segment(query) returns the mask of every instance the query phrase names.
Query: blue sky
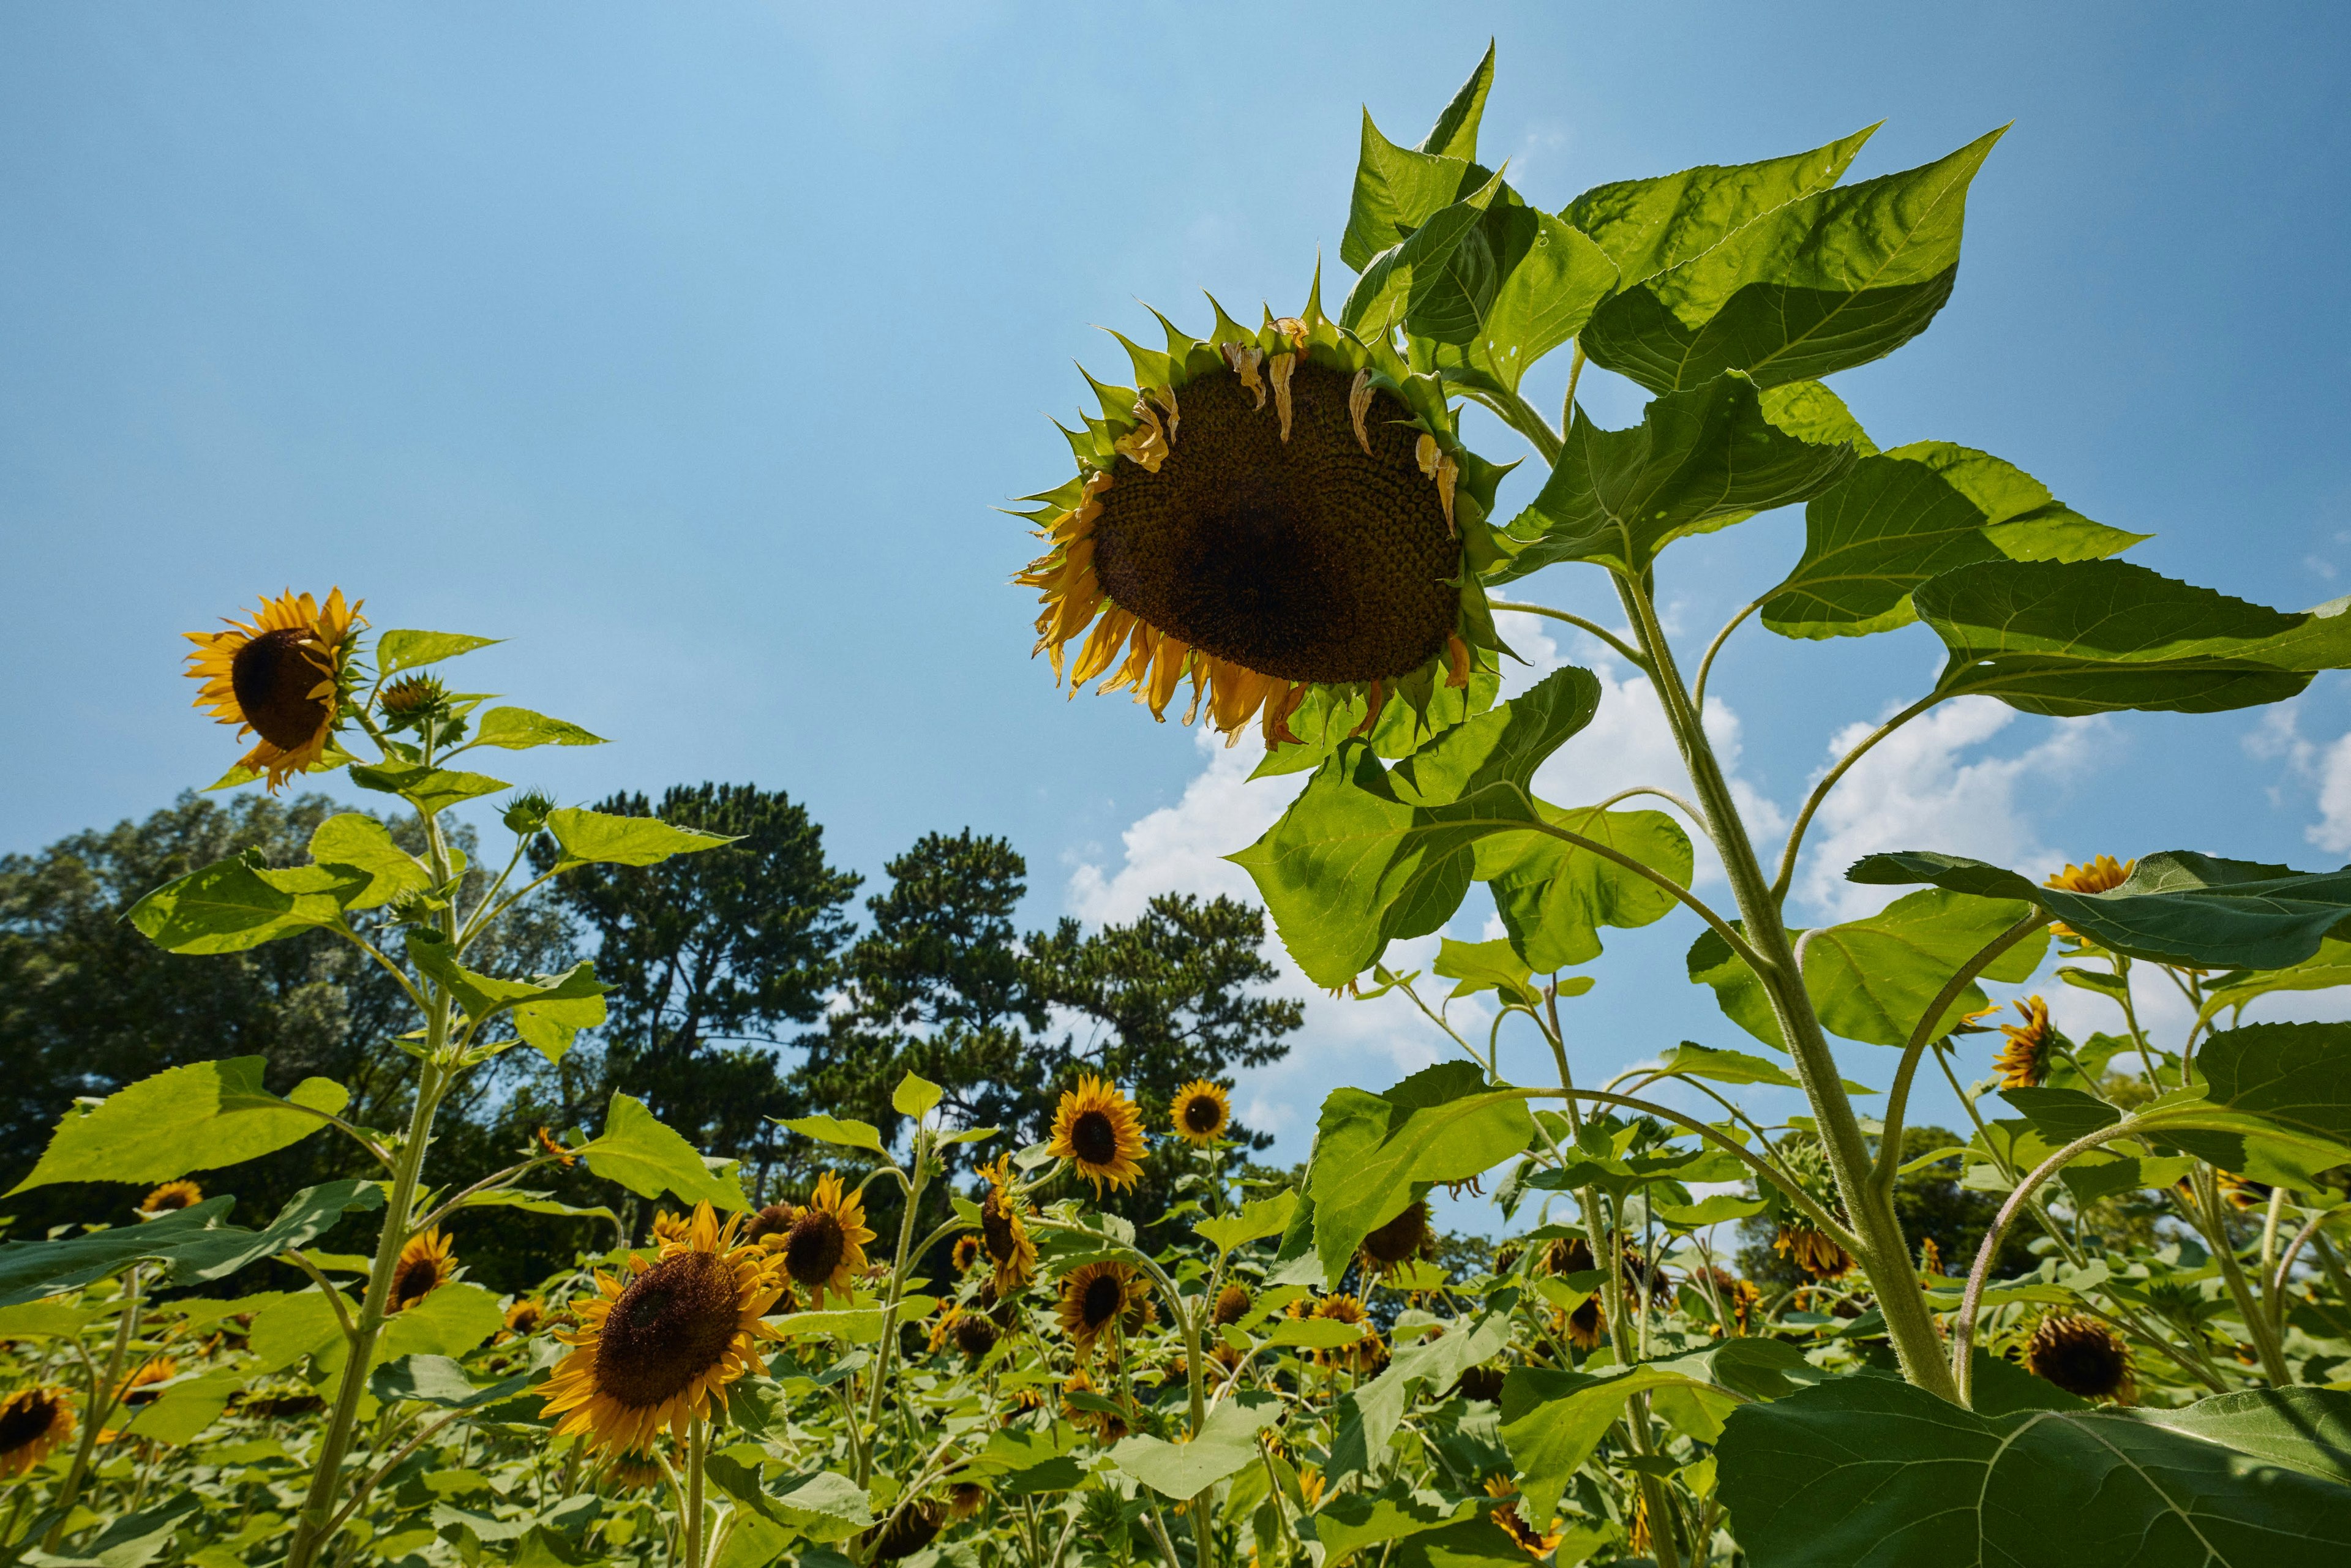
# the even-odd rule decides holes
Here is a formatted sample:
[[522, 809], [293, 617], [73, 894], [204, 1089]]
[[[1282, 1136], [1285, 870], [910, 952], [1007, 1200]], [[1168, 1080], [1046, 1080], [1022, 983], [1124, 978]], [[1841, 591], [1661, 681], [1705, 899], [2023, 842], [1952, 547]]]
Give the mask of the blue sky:
[[[514, 777], [572, 799], [709, 778], [781, 786], [811, 807], [837, 858], [867, 873], [928, 829], [1003, 832], [1029, 857], [1033, 917], [1124, 915], [1160, 886], [1209, 888], [1280, 801], [1119, 698], [1064, 701], [1029, 654], [1030, 606], [1008, 582], [1030, 541], [991, 507], [1062, 477], [1078, 356], [1108, 371], [1123, 361], [1094, 326], [1148, 327], [1138, 298], [1200, 322], [1204, 287], [1236, 309], [1297, 306], [1321, 251], [1333, 275], [1363, 106], [1398, 141], [1415, 141], [1493, 35], [1500, 60], [1482, 145], [1530, 199], [1555, 208], [1593, 183], [1804, 149], [1885, 119], [1854, 177], [1910, 166], [2013, 120], [1975, 187], [1958, 295], [1926, 338], [1835, 382], [1882, 444], [1939, 436], [2002, 455], [2095, 519], [2158, 536], [2131, 559], [2262, 602], [2300, 609], [2351, 590], [2351, 442], [2346, 442], [2346, 25], [2331, 6], [1814, 5], [1064, 7], [941, 5], [12, 7], [0, 15], [0, 580], [6, 850], [149, 810], [225, 766], [229, 737], [189, 710], [177, 636], [287, 585], [365, 594], [374, 622], [503, 635], [465, 678], [616, 738], [608, 748], [518, 757]], [[2171, 847], [2332, 866], [2351, 849], [2351, 709], [2334, 674], [2289, 708], [2197, 719], [2140, 715], [2079, 725], [1962, 710], [1866, 779], [1826, 850], [1938, 846], [2027, 863]], [[1790, 810], [1840, 730], [1924, 689], [1938, 650], [1919, 630], [1823, 646], [1742, 631], [1719, 685], [1754, 800]], [[1743, 1044], [1679, 973], [1688, 922], [1618, 936], [1580, 1014], [1580, 1051], [1604, 1070], [1683, 1039]], [[1426, 1042], [1394, 1012], [1320, 1003], [1292, 1063], [1243, 1087], [1295, 1156], [1323, 1085], [1385, 1082]], [[1794, 559], [1802, 522], [1785, 513], [1677, 549], [1660, 588], [1682, 636], [1699, 640]], [[1599, 730], [1552, 776], [1565, 801], [1645, 758], [1640, 695], [1616, 669]], [[1595, 372], [1585, 401], [1603, 423], [1637, 418], [1635, 389]], [[1527, 592], [1598, 613], [1599, 584], [1556, 570]], [[1799, 915], [1848, 907], [1829, 866]], [[1472, 419], [1488, 455], [1521, 456], [1515, 437]], [[1535, 402], [1556, 403], [1563, 361], [1531, 378]]]

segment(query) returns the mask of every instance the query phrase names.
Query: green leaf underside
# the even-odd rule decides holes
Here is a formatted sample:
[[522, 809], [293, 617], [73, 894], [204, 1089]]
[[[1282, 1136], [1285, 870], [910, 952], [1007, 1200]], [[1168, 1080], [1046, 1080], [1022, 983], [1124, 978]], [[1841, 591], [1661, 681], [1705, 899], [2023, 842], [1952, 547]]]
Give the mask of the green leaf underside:
[[523, 749], [547, 745], [569, 747], [606, 744], [605, 739], [575, 724], [518, 707], [500, 706], [485, 712], [476, 722], [474, 743], [509, 749]]
[[451, 956], [449, 941], [437, 931], [412, 927], [405, 935], [406, 953], [417, 968], [448, 991], [474, 1027], [503, 1013], [520, 1037], [552, 1062], [559, 1061], [580, 1030], [601, 1025], [607, 1018], [606, 988], [595, 978], [592, 960], [581, 960], [561, 975], [512, 981], [482, 975], [463, 967]]
[[1322, 1108], [1310, 1175], [1314, 1247], [1328, 1283], [1334, 1286], [1366, 1235], [1402, 1211], [1429, 1184], [1465, 1181], [1526, 1149], [1535, 1132], [1522, 1094], [1487, 1087], [1482, 1072], [1472, 1064], [1454, 1061], [1424, 1070], [1380, 1095], [1352, 1088], [1334, 1091]]
[[350, 771], [352, 781], [369, 789], [398, 795], [413, 803], [428, 817], [469, 800], [500, 792], [511, 787], [508, 783], [480, 773], [427, 768], [422, 764], [393, 759], [375, 764], [353, 766]]
[[326, 1125], [318, 1113], [339, 1113], [350, 1101], [347, 1090], [325, 1078], [306, 1079], [284, 1100], [263, 1087], [264, 1057], [251, 1056], [177, 1066], [128, 1086], [95, 1105], [69, 1108], [33, 1171], [13, 1191], [69, 1181], [155, 1182], [236, 1164], [284, 1148]]
[[127, 916], [135, 928], [162, 949], [178, 954], [208, 955], [238, 952], [300, 932], [340, 925], [345, 899], [365, 898], [377, 889], [377, 874], [363, 869], [312, 865], [281, 871], [261, 866], [246, 856], [234, 856], [150, 891], [134, 904]]
[[1506, 1313], [1482, 1313], [1464, 1330], [1457, 1326], [1438, 1339], [1425, 1339], [1395, 1351], [1387, 1368], [1366, 1383], [1360, 1384], [1339, 1402], [1327, 1473], [1341, 1477], [1369, 1468], [1374, 1456], [1385, 1455], [1416, 1389], [1438, 1395], [1453, 1387], [1465, 1371], [1492, 1360], [1509, 1345], [1510, 1321]]
[[1109, 1454], [1120, 1469], [1166, 1498], [1190, 1499], [1256, 1460], [1259, 1452], [1257, 1433], [1280, 1421], [1283, 1405], [1277, 1395], [1253, 1390], [1239, 1393], [1220, 1402], [1195, 1437], [1179, 1445], [1144, 1435], [1129, 1436], [1112, 1447]]
[[561, 848], [561, 864], [603, 863], [639, 866], [653, 865], [677, 854], [714, 849], [734, 841], [727, 837], [666, 823], [652, 818], [600, 813], [572, 807], [550, 811], [546, 825]]
[[375, 643], [374, 655], [380, 674], [388, 676], [496, 644], [499, 640], [463, 634], [408, 630], [392, 630], [383, 632]]
[[2351, 984], [2351, 943], [2327, 936], [2311, 956], [2284, 968], [2267, 971], [2243, 970], [2219, 977], [2208, 986], [2201, 1018], [2207, 1020], [2223, 1011], [2246, 1006], [2260, 997], [2278, 991], [2326, 989]]
[[706, 1200], [721, 1210], [738, 1210], [747, 1207], [738, 1184], [713, 1174], [691, 1145], [654, 1117], [643, 1103], [624, 1093], [613, 1094], [603, 1133], [579, 1151], [591, 1172], [650, 1199], [670, 1191], [689, 1204]]

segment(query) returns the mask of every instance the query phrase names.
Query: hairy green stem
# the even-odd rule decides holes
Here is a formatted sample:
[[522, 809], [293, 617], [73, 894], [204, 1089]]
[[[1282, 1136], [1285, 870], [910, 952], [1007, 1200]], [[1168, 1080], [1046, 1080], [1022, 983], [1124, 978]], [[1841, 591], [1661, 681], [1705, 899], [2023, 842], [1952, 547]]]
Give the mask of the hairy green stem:
[[916, 1211], [926, 1179], [929, 1155], [928, 1132], [918, 1124], [911, 1151], [914, 1169], [907, 1182], [896, 1260], [891, 1273], [883, 1311], [864, 1425], [872, 1433], [872, 1439], [859, 1456], [857, 1483], [862, 1489], [870, 1480], [874, 1448], [878, 1447], [882, 1405], [896, 1337], [896, 1315], [909, 1266], [909, 1256]]
[[91, 1458], [101, 1429], [116, 1401], [130, 1343], [137, 1332], [141, 1302], [141, 1267], [135, 1264], [125, 1273], [124, 1298], [118, 1318], [117, 1331], [103, 1374], [97, 1373], [94, 1366], [75, 1458], [52, 1505], [57, 1519], [43, 1540], [43, 1551], [55, 1554], [62, 1543], [72, 1508], [89, 1473]]

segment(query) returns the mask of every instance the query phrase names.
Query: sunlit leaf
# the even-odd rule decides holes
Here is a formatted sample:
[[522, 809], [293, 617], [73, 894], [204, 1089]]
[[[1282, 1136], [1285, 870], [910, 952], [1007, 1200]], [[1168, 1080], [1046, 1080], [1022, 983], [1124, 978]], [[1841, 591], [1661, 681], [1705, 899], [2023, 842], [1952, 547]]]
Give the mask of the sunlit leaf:
[[350, 1101], [348, 1090], [326, 1078], [305, 1079], [285, 1100], [268, 1092], [261, 1082], [266, 1058], [250, 1056], [180, 1065], [130, 1085], [94, 1105], [78, 1104], [68, 1109], [35, 1168], [11, 1193], [60, 1182], [90, 1181], [148, 1183], [242, 1163], [287, 1146], [327, 1125], [319, 1113], [339, 1114]]

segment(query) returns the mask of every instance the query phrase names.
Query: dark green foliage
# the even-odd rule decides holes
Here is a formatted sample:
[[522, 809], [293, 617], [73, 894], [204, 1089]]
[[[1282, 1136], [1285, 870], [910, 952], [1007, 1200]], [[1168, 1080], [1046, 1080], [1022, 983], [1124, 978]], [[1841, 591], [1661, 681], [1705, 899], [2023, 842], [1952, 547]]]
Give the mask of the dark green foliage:
[[[1915, 1249], [1923, 1239], [1933, 1241], [1945, 1273], [1964, 1278], [2000, 1206], [2000, 1196], [1961, 1187], [1961, 1160], [1958, 1155], [1896, 1178], [1894, 1206], [1906, 1237]], [[1736, 1256], [1740, 1269], [1769, 1295], [1812, 1282], [1791, 1258], [1773, 1250], [1774, 1220], [1765, 1216], [1741, 1222], [1740, 1233], [1744, 1245]], [[2033, 1232], [2026, 1227], [2012, 1227], [2004, 1239], [1991, 1277], [2006, 1278], [2038, 1266], [2027, 1246]], [[1906, 1164], [1939, 1148], [1961, 1146], [1966, 1141], [1949, 1129], [1935, 1126], [1906, 1128], [1901, 1146]]]

